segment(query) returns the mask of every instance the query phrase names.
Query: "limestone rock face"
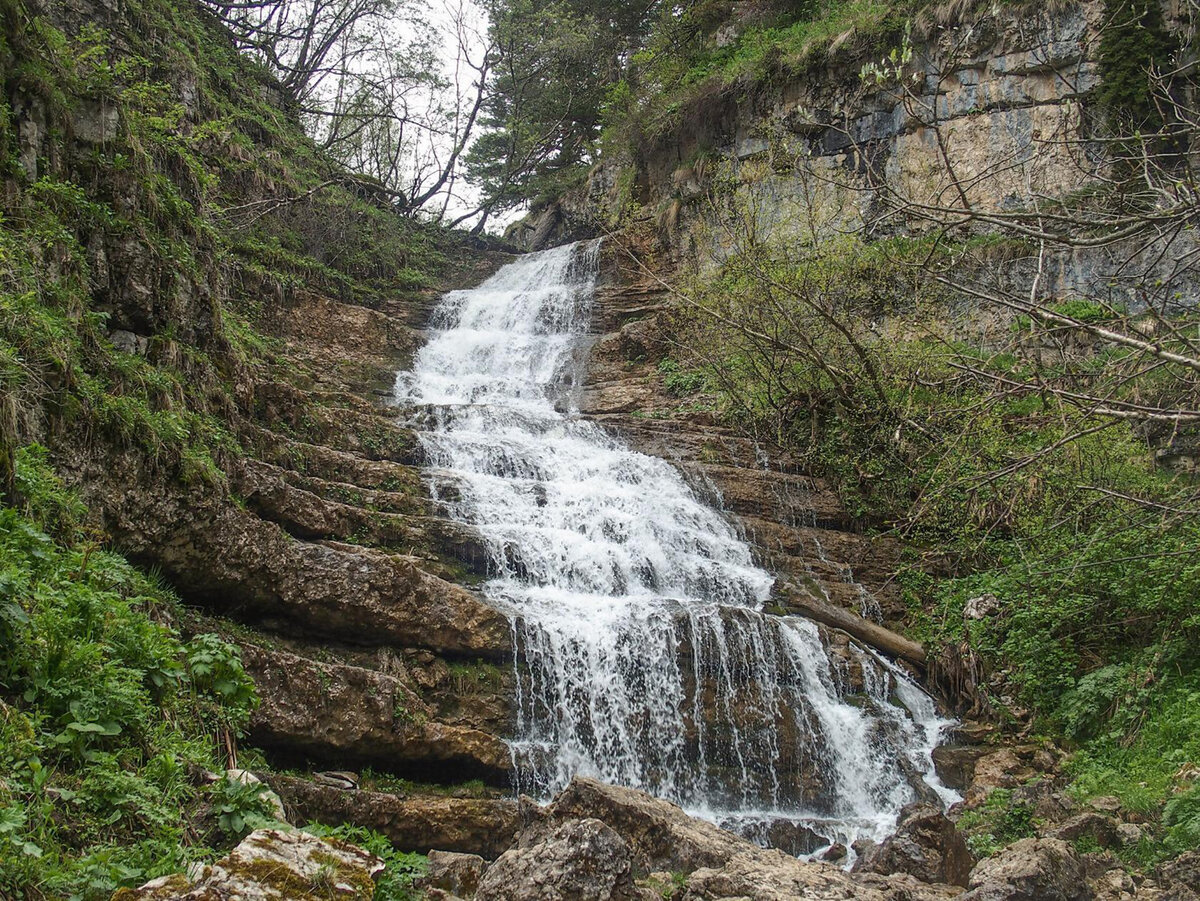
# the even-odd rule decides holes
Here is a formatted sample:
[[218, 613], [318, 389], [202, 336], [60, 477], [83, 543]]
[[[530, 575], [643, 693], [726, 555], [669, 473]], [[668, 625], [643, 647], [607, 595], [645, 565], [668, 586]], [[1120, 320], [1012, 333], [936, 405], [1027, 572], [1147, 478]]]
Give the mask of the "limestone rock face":
[[220, 611], [235, 611], [239, 619], [255, 621], [284, 633], [343, 640], [351, 644], [422, 648], [464, 656], [505, 657], [511, 646], [511, 629], [504, 615], [464, 588], [430, 574], [420, 558], [346, 544], [295, 540], [279, 527], [214, 496], [205, 498], [176, 487], [147, 483], [135, 458], [109, 455], [102, 461], [88, 461], [78, 474], [94, 506], [111, 512], [104, 525], [132, 557], [154, 560], [175, 583], [187, 586], [189, 598]]
[[926, 883], [945, 883], [966, 886], [975, 861], [963, 836], [940, 810], [928, 804], [915, 804], [903, 810], [896, 832], [871, 850], [859, 863], [860, 869], [882, 874], [907, 873]]
[[359, 667], [314, 661], [283, 650], [243, 644], [243, 660], [263, 699], [251, 722], [251, 737], [260, 744], [337, 761], [378, 761], [393, 767], [400, 765], [445, 768], [458, 779], [479, 776], [494, 782], [505, 782], [512, 763], [507, 745], [495, 735], [468, 727], [433, 721], [434, 710], [398, 678]]
[[631, 901], [645, 897], [634, 885], [631, 873], [630, 849], [624, 839], [600, 820], [588, 818], [564, 822], [536, 842], [520, 845], [507, 851], [488, 868], [479, 885], [475, 901]]
[[514, 800], [443, 797], [407, 797], [397, 794], [361, 790], [349, 791], [295, 777], [274, 775], [268, 779], [270, 785], [280, 796], [294, 821], [315, 821], [333, 825], [345, 823], [368, 827], [382, 833], [400, 850], [428, 853], [432, 848], [480, 855], [487, 859], [495, 859], [513, 843], [519, 828], [518, 804]]
[[1085, 867], [1072, 846], [1059, 839], [1030, 839], [1020, 840], [993, 857], [982, 861], [971, 874], [967, 891], [961, 901], [1090, 901], [1095, 895], [1086, 880]]
[[272, 901], [304, 897], [318, 897], [351, 901], [369, 901], [374, 895], [374, 880], [384, 868], [381, 860], [362, 849], [344, 842], [321, 839], [303, 832], [266, 829], [253, 832], [226, 857], [212, 865], [200, 867], [189, 877], [178, 874], [157, 879], [135, 890], [123, 890], [114, 895], [114, 901]]

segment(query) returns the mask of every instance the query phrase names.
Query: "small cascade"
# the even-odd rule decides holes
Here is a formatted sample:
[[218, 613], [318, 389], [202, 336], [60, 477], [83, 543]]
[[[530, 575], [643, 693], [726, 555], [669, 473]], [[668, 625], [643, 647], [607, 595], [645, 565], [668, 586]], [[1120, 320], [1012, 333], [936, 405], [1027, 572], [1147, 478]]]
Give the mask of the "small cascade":
[[491, 576], [482, 591], [512, 619], [519, 693], [517, 730], [511, 741], [519, 791], [545, 798], [563, 788], [576, 773], [645, 790], [762, 842], [799, 854], [889, 832], [902, 805], [937, 787], [929, 757], [944, 724], [930, 700], [898, 668], [853, 645], [841, 655], [831, 654], [813, 622], [762, 614], [774, 582], [720, 512], [701, 502], [674, 466], [634, 451], [576, 413], [571, 396], [582, 383], [598, 249], [594, 241], [531, 254], [508, 265], [478, 288], [446, 294], [412, 371], [398, 374], [396, 396], [412, 413], [430, 468], [434, 497], [455, 518], [476, 528], [489, 546]]

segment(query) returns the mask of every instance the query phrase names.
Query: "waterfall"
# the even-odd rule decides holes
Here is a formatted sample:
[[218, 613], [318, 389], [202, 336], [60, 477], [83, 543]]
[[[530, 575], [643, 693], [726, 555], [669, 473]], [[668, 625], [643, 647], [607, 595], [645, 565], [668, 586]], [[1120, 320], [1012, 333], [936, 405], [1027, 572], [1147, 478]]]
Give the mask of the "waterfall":
[[593, 241], [527, 255], [504, 267], [479, 288], [445, 294], [412, 371], [397, 376], [396, 397], [412, 414], [426, 455], [435, 499], [455, 518], [478, 529], [490, 551], [490, 577], [481, 589], [512, 621], [518, 694], [516, 733], [510, 742], [520, 791], [547, 798], [578, 773], [645, 790], [758, 840], [798, 854], [889, 832], [900, 808], [936, 783], [929, 757], [943, 725], [931, 701], [897, 668], [854, 646], [840, 656], [830, 654], [813, 622], [762, 614], [774, 578], [755, 564], [749, 547], [719, 512], [701, 501], [670, 463], [638, 453], [577, 414], [572, 398], [584, 365], [599, 244]]

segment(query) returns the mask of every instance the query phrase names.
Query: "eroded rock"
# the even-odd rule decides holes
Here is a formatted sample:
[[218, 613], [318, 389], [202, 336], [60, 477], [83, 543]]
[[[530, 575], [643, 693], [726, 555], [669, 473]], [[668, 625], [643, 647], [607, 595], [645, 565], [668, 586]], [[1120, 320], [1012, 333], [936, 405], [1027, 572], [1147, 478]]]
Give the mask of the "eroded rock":
[[654, 871], [690, 872], [703, 867], [719, 867], [733, 855], [754, 847], [749, 842], [706, 822], [689, 816], [679, 807], [636, 790], [608, 785], [592, 779], [577, 777], [542, 814], [547, 822], [556, 825], [572, 820], [591, 818], [602, 820], [629, 843], [635, 875], [644, 875]]
[[486, 859], [495, 859], [513, 844], [520, 826], [517, 801], [512, 800], [445, 797], [407, 797], [396, 794], [361, 790], [349, 791], [291, 776], [271, 775], [266, 780], [280, 796], [294, 821], [315, 821], [331, 825], [347, 823], [371, 828], [382, 833], [400, 850], [427, 853], [434, 849], [481, 855]]
[[421, 882], [423, 887], [441, 890], [452, 896], [468, 898], [474, 895], [488, 865], [480, 855], [434, 850], [428, 854], [428, 868]]
[[857, 864], [856, 869], [883, 874], [906, 873], [926, 883], [947, 883], [965, 887], [975, 861], [963, 836], [941, 810], [925, 803], [908, 806], [902, 813], [896, 832], [877, 845]]
[[478, 886], [476, 901], [632, 901], [645, 898], [632, 879], [630, 847], [620, 835], [599, 819], [585, 818], [562, 823], [536, 841], [521, 844], [505, 852], [488, 869]]
[[512, 759], [507, 746], [499, 737], [470, 727], [450, 725], [431, 719], [435, 712], [419, 695], [396, 677], [360, 667], [315, 661], [281, 649], [245, 644], [242, 657], [263, 701], [251, 720], [251, 736], [261, 745], [333, 761], [376, 761], [401, 769], [417, 766], [442, 770], [460, 780], [478, 777], [506, 785]]
[[225, 859], [197, 868], [191, 876], [178, 874], [154, 880], [135, 890], [120, 890], [113, 901], [269, 901], [309, 897], [369, 901], [374, 897], [375, 879], [384, 868], [382, 861], [365, 850], [341, 841], [319, 838], [300, 831], [265, 829], [252, 832]]
[[514, 857], [527, 861], [534, 849], [561, 840], [561, 831], [581, 822], [599, 821], [618, 835], [626, 844], [633, 877], [662, 888], [661, 873], [677, 874], [682, 884], [666, 887], [689, 901], [742, 898], [758, 901], [791, 901], [795, 899], [860, 899], [864, 901], [942, 901], [962, 891], [949, 885], [926, 885], [907, 875], [882, 877], [872, 873], [854, 877], [831, 864], [801, 860], [775, 849], [765, 849], [709, 823], [690, 817], [675, 805], [634, 790], [609, 786], [590, 779], [577, 778], [548, 808], [526, 810], [527, 824]]
[[1094, 894], [1086, 881], [1083, 863], [1072, 846], [1058, 838], [1039, 839], [1029, 838], [1016, 842], [998, 854], [979, 863], [970, 876], [967, 893], [962, 896], [962, 901], [1092, 901]]

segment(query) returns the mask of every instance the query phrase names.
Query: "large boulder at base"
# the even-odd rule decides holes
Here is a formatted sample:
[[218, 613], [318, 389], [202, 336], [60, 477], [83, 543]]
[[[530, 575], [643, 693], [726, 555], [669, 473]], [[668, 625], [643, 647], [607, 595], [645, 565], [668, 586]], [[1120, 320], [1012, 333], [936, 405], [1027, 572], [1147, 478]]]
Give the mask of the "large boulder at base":
[[967, 892], [961, 896], [962, 901], [1092, 901], [1094, 894], [1086, 880], [1085, 867], [1073, 847], [1062, 840], [1029, 838], [1016, 842], [995, 856], [981, 862], [971, 873]]
[[365, 850], [341, 841], [319, 838], [300, 831], [265, 829], [253, 832], [226, 857], [211, 865], [199, 866], [187, 876], [178, 874], [157, 879], [137, 889], [117, 891], [113, 901], [270, 901], [298, 898], [315, 897], [353, 901], [370, 901], [375, 895], [375, 879], [384, 868], [382, 861]]
[[590, 778], [576, 777], [542, 814], [552, 826], [571, 820], [594, 818], [603, 821], [627, 841], [631, 850], [634, 873], [639, 876], [655, 871], [688, 872], [704, 867], [719, 867], [733, 855], [755, 847], [751, 843], [704, 821], [691, 817], [675, 805], [636, 790], [608, 785]]
[[884, 874], [907, 873], [926, 883], [947, 883], [966, 887], [975, 860], [969, 849], [963, 836], [941, 810], [926, 804], [913, 804], [902, 811], [896, 832], [869, 851], [856, 865], [855, 870]]
[[645, 897], [632, 881], [630, 847], [615, 831], [599, 820], [589, 818], [566, 822], [556, 827], [538, 841], [520, 845], [507, 851], [488, 868], [478, 886], [476, 901], [634, 901]]
[[[962, 891], [957, 887], [924, 884], [907, 875], [886, 877], [873, 874], [855, 878], [834, 865], [800, 860], [777, 850], [763, 848], [704, 821], [689, 816], [676, 805], [632, 789], [614, 787], [586, 778], [577, 778], [546, 809], [527, 804], [522, 812], [527, 824], [517, 845], [487, 872], [478, 899], [492, 899], [482, 889], [494, 879], [505, 885], [515, 884], [503, 868], [493, 877], [493, 870], [511, 854], [509, 869], [561, 846], [562, 831], [582, 822], [602, 822], [624, 842], [634, 879], [667, 872], [686, 876], [684, 897], [691, 901], [742, 898], [754, 901], [833, 901], [839, 899], [862, 901], [944, 901]], [[564, 894], [533, 897], [578, 897]], [[516, 898], [514, 894], [499, 895], [495, 898]], [[578, 896], [598, 899], [603, 895]]]
[[877, 874], [851, 879], [844, 871], [831, 865], [805, 862], [776, 850], [757, 849], [752, 853], [738, 854], [720, 868], [702, 868], [689, 875], [685, 883], [688, 901], [724, 901], [735, 898], [750, 901], [885, 901], [947, 901], [960, 893], [961, 889], [945, 885], [928, 885], [906, 875], [885, 877]]

